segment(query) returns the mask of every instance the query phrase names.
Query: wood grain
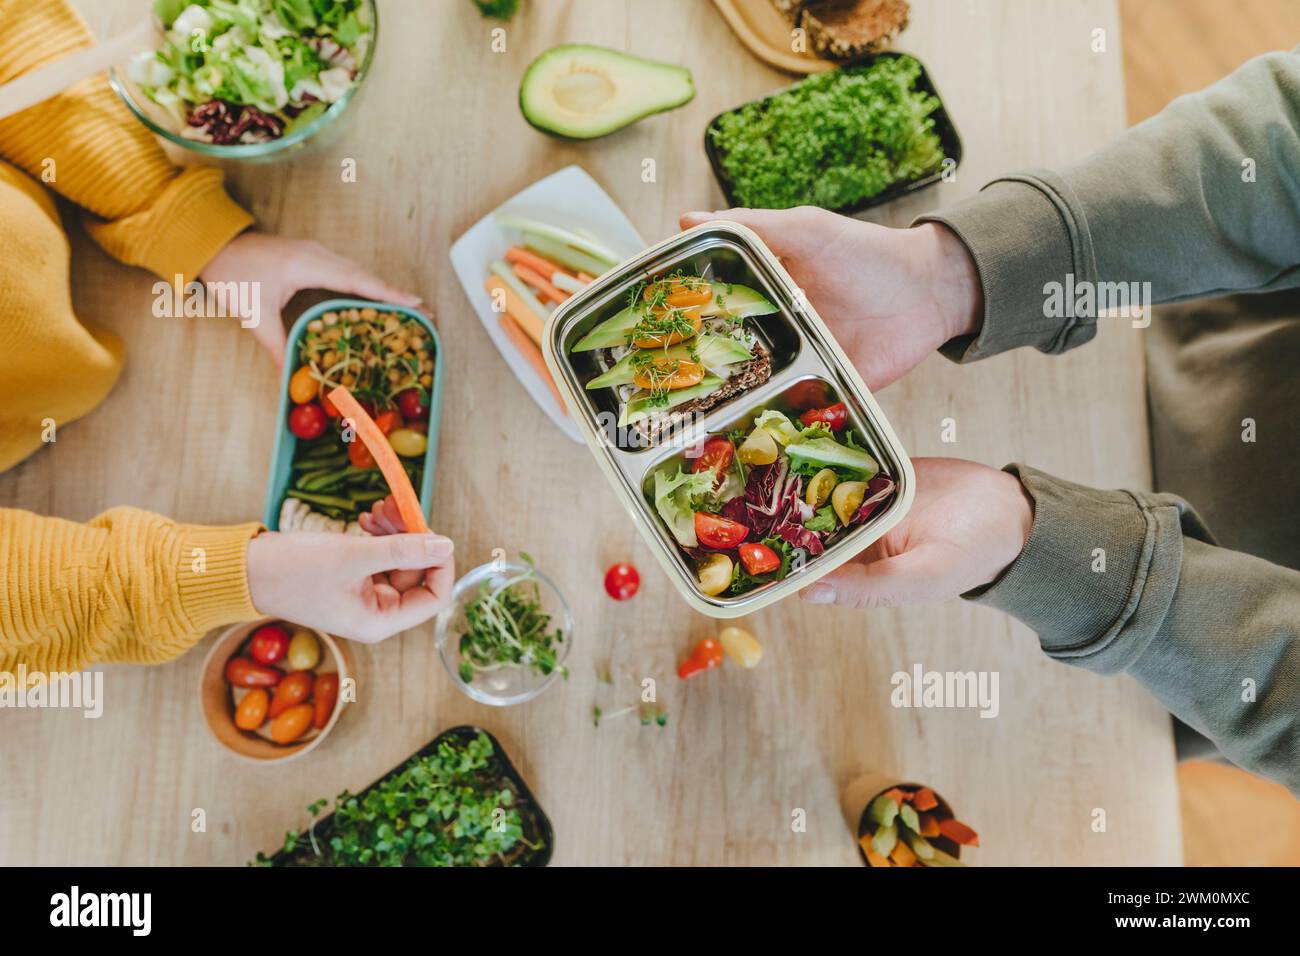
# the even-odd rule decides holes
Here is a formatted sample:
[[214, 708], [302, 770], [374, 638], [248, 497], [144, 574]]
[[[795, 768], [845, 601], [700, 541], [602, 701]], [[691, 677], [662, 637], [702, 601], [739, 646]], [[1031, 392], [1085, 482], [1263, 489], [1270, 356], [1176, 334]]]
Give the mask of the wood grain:
[[[932, 784], [982, 833], [973, 864], [1179, 864], [1181, 855], [1171, 733], [1165, 712], [1128, 678], [1106, 679], [1046, 660], [1029, 630], [995, 612], [960, 603], [866, 614], [787, 601], [747, 621], [767, 650], [756, 671], [722, 670], [683, 684], [672, 674], [677, 658], [717, 626], [677, 601], [585, 449], [563, 439], [506, 371], [450, 273], [448, 245], [481, 214], [532, 181], [573, 161], [589, 169], [651, 241], [675, 232], [678, 213], [719, 203], [699, 139], [714, 114], [789, 83], [738, 44], [711, 3], [533, 0], [506, 29], [508, 53], [490, 52], [490, 29], [469, 3], [384, 0], [377, 67], [342, 140], [289, 165], [237, 169], [230, 187], [269, 230], [318, 238], [423, 295], [435, 312], [448, 356], [434, 525], [454, 537], [463, 569], [489, 559], [494, 548], [530, 551], [566, 592], [579, 624], [570, 680], [508, 712], [478, 706], [457, 693], [437, 662], [431, 624], [376, 647], [354, 647], [360, 700], [320, 750], [286, 767], [253, 768], [222, 751], [203, 725], [195, 692], [204, 647], [162, 668], [109, 668], [103, 719], [87, 722], [77, 712], [6, 712], [0, 753], [0, 864], [240, 864], [302, 822], [310, 800], [363, 786], [451, 724], [480, 723], [499, 736], [556, 824], [556, 864], [859, 864], [839, 803], [846, 785], [868, 770]], [[274, 431], [276, 376], [249, 336], [219, 320], [152, 319], [149, 276], [114, 265], [75, 230], [73, 293], [81, 317], [113, 327], [126, 341], [130, 358], [123, 381], [95, 414], [60, 433], [60, 442], [0, 479], [0, 503], [81, 520], [115, 504], [139, 504], [189, 521], [238, 522], [260, 514]], [[1119, 31], [1114, 0], [1018, 0], [996, 3], [915, 1], [911, 26], [897, 44], [927, 64], [966, 143], [959, 179], [887, 207], [872, 218], [894, 225], [973, 192], [992, 175], [1020, 166], [1068, 163], [1120, 131], [1125, 120], [1119, 51], [1091, 53], [1091, 30]], [[935, 356], [880, 399], [911, 453], [960, 455], [997, 465], [1018, 459], [1097, 486], [1150, 482], [1139, 332], [1116, 324], [1086, 348], [1059, 359], [1019, 352], [961, 369]], [[699, 92], [691, 104], [590, 144], [553, 141], [527, 127], [514, 105], [520, 73], [536, 54], [560, 41], [600, 43], [642, 55], [689, 58]], [[971, 711], [892, 708], [891, 674], [919, 663], [930, 669], [1000, 672], [1001, 714], [990, 721]], [[655, 677], [671, 718], [662, 730], [626, 718], [592, 726], [591, 707], [630, 703], [642, 677]], [[600, 575], [615, 560], [632, 560], [646, 573], [639, 596], [622, 606], [604, 597]], [[96, 31], [122, 28], [139, 4], [78, 0]], [[619, 674], [621, 698], [597, 683], [594, 666], [608, 660]], [[359, 182], [340, 182], [343, 159], [357, 160]], [[942, 421], [956, 419], [958, 443], [941, 443]], [[192, 809], [206, 810], [207, 832], [191, 832]], [[642, 182], [642, 159], [656, 159], [657, 182]], [[1107, 811], [1107, 832], [1092, 832], [1094, 808]]]

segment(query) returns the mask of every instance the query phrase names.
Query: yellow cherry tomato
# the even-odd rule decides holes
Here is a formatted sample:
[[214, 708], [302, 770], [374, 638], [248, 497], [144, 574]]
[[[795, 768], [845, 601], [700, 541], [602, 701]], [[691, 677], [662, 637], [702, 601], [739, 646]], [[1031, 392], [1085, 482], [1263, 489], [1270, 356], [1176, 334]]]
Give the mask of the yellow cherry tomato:
[[750, 669], [756, 666], [762, 659], [763, 649], [752, 633], [744, 628], [732, 625], [723, 628], [718, 637], [727, 656], [734, 662], [743, 668]]
[[826, 468], [815, 474], [809, 482], [805, 497], [806, 503], [816, 509], [822, 507], [827, 501], [838, 482], [838, 478], [832, 469]]
[[316, 397], [318, 390], [318, 385], [312, 374], [310, 366], [301, 366], [292, 376], [289, 383], [289, 391], [290, 397], [294, 403], [299, 404], [310, 402]]
[[851, 521], [864, 499], [867, 488], [867, 483], [859, 481], [847, 481], [837, 484], [831, 494], [831, 500], [833, 508], [841, 523], [847, 526]]
[[634, 377], [635, 384], [642, 389], [653, 391], [672, 391], [700, 384], [704, 376], [704, 368], [699, 363], [684, 359], [653, 363], [637, 371]]
[[413, 429], [401, 428], [391, 432], [387, 437], [394, 450], [402, 457], [417, 457], [424, 454], [428, 446], [427, 436]]
[[749, 465], [768, 465], [776, 461], [778, 454], [777, 444], [771, 433], [762, 427], [755, 427], [738, 449], [738, 454], [742, 462]]
[[721, 593], [729, 587], [733, 574], [733, 563], [727, 554], [715, 553], [705, 560], [698, 572], [698, 579], [701, 591], [706, 595], [715, 596]]
[[289, 643], [286, 659], [290, 671], [307, 671], [313, 669], [320, 662], [321, 654], [318, 640], [310, 630], [303, 628], [299, 628], [294, 632]]

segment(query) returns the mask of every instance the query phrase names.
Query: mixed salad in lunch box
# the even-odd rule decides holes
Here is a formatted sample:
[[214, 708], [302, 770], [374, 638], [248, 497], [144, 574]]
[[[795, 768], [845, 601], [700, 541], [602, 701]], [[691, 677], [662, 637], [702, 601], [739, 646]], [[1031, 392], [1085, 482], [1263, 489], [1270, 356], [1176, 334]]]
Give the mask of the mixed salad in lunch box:
[[803, 409], [769, 407], [757, 413], [749, 426], [727, 434], [712, 434], [702, 445], [656, 470], [647, 493], [681, 551], [692, 561], [700, 591], [709, 596], [737, 596], [786, 577], [796, 563], [816, 558], [856, 527], [865, 524], [887, 504], [895, 492], [896, 482], [881, 470], [879, 463], [854, 437], [843, 402]]
[[626, 307], [593, 328], [572, 346], [572, 353], [592, 352], [599, 374], [586, 382], [586, 390], [614, 389], [619, 407], [618, 426], [635, 428], [650, 446], [659, 443], [679, 422], [718, 406], [730, 399], [769, 380], [773, 361], [754, 331], [745, 324], [746, 318], [776, 313], [776, 306], [753, 288], [678, 272], [635, 285], [628, 295]]
[[368, 0], [155, 0], [154, 11], [166, 34], [158, 49], [139, 52], [127, 65], [127, 76], [171, 115], [186, 138], [217, 145], [247, 144], [275, 140], [315, 120], [352, 88], [374, 38]]
[[348, 433], [348, 420], [329, 398], [330, 391], [341, 386], [349, 391], [392, 449], [379, 452], [397, 459], [413, 487], [420, 488], [429, 443], [430, 409], [435, 367], [434, 345], [427, 329], [412, 316], [364, 306], [327, 312], [309, 322], [297, 345], [298, 366], [289, 381], [289, 397], [293, 405], [286, 425], [297, 439], [289, 483], [279, 514], [279, 531], [336, 531], [363, 535], [358, 517], [390, 493], [390, 484], [381, 471], [373, 448]]

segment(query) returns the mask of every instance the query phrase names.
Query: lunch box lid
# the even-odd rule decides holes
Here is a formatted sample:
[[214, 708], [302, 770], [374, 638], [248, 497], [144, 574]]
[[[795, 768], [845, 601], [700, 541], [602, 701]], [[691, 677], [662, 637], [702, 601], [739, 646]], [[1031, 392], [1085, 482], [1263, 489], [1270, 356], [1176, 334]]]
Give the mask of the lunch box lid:
[[[716, 220], [694, 227], [654, 245], [600, 277], [559, 306], [546, 322], [543, 340], [544, 359], [586, 444], [661, 566], [690, 607], [709, 617], [728, 619], [751, 614], [802, 589], [861, 552], [897, 524], [911, 507], [916, 479], [908, 456], [864, 381], [780, 261], [753, 231], [734, 221]], [[645, 277], [648, 264], [711, 236], [733, 243], [756, 258], [781, 287], [777, 310], [807, 336], [815, 336], [819, 350], [830, 358], [825, 372], [846, 388], [854, 402], [865, 412], [877, 443], [889, 453], [890, 477], [897, 482], [896, 494], [886, 509], [822, 554], [809, 559], [798, 573], [730, 599], [710, 598], [697, 589], [692, 575], [685, 575], [676, 544], [666, 542], [661, 519], [645, 499], [639, 480], [632, 488], [597, 429], [597, 422], [566, 357], [562, 338], [571, 322], [594, 304], [607, 302], [613, 290]], [[739, 395], [708, 415], [727, 407], [734, 414]], [[695, 425], [688, 432], [694, 440], [706, 434]]]

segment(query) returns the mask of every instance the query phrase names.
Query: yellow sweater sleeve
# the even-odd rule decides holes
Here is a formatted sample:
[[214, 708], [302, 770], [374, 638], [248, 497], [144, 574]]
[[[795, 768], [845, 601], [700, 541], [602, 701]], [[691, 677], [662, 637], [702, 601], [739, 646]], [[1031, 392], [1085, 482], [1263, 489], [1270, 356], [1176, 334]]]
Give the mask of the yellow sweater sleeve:
[[249, 540], [262, 529], [255, 523], [222, 528], [178, 524], [141, 510], [117, 507], [84, 524], [8, 509], [0, 510], [0, 672], [15, 672], [21, 663], [30, 672], [72, 672], [96, 662], [159, 663], [182, 654], [212, 628], [258, 617], [246, 581], [245, 556]]
[[[220, 170], [195, 167], [179, 170], [170, 163], [152, 135], [132, 117], [102, 75], [83, 81], [58, 96], [0, 122], [0, 154], [97, 218], [86, 225], [92, 237], [117, 260], [147, 269], [168, 280], [178, 274], [191, 281], [228, 242], [252, 223], [251, 217], [224, 194]], [[88, 27], [66, 0], [0, 0], [0, 84], [93, 42]]]

